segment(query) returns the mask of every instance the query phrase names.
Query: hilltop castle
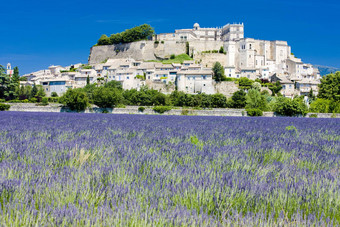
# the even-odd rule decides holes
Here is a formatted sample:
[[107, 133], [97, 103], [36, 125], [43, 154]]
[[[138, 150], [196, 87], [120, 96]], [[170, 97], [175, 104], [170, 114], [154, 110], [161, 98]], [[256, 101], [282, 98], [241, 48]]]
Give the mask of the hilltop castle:
[[[51, 66], [48, 70], [41, 71], [27, 75], [30, 81], [42, 84], [48, 93], [55, 91], [59, 93], [65, 92], [67, 88], [85, 86], [88, 75], [92, 83], [104, 80], [108, 81], [113, 80], [120, 81], [124, 89], [139, 88], [144, 85], [167, 93], [176, 85], [178, 90], [190, 93], [205, 93], [210, 94], [219, 92], [229, 96], [238, 88], [233, 85], [214, 84], [212, 77], [212, 67], [215, 62], [219, 62], [223, 65], [226, 77], [237, 78], [246, 77], [253, 80], [260, 79], [275, 82], [279, 80], [283, 88], [281, 92], [285, 97], [292, 97], [296, 95], [306, 95], [311, 89], [317, 95], [320, 76], [319, 71], [310, 64], [305, 64], [291, 53], [291, 48], [286, 41], [275, 41], [259, 40], [251, 38], [244, 38], [244, 23], [228, 24], [222, 27], [210, 28], [201, 28], [199, 24], [195, 23], [193, 28], [176, 30], [172, 33], [164, 33], [153, 36], [151, 40], [146, 40], [130, 43], [99, 46], [92, 46], [88, 64], [93, 68], [84, 68], [80, 65], [72, 66], [78, 70], [70, 71], [70, 67]], [[145, 61], [152, 60], [160, 60], [169, 59], [171, 55], [177, 55], [187, 53], [193, 57], [193, 61], [188, 61], [183, 64], [165, 64]]]

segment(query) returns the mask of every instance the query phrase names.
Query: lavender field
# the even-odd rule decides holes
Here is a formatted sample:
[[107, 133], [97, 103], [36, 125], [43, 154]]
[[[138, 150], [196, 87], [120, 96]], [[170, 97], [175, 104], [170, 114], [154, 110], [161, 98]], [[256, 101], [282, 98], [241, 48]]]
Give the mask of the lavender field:
[[235, 226], [336, 226], [340, 224], [340, 119], [210, 117], [84, 114], [66, 114], [2, 112], [0, 118], [0, 226], [20, 226], [24, 225], [51, 226]]

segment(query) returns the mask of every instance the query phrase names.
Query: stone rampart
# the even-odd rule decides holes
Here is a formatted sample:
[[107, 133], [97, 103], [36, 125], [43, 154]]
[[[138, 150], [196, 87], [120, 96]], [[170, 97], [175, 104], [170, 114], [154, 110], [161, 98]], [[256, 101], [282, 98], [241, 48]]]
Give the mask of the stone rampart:
[[215, 82], [213, 83], [216, 93], [220, 93], [224, 95], [228, 98], [230, 98], [233, 94], [235, 92], [239, 90], [238, 85], [233, 81], [222, 81], [217, 83]]
[[[117, 59], [120, 58], [126, 58], [130, 57], [136, 60], [158, 60], [168, 58], [173, 54], [178, 55], [186, 53], [186, 42], [172, 41], [171, 40], [157, 43], [153, 41], [141, 41], [123, 44], [108, 45], [98, 46], [93, 46], [90, 51], [90, 55], [88, 60], [89, 64], [95, 64], [100, 63], [104, 61], [109, 58]], [[219, 50], [223, 43], [222, 41], [190, 41], [189, 43], [190, 53], [194, 53], [194, 55], [203, 51], [212, 50]]]
[[221, 66], [226, 66], [227, 64], [227, 58], [225, 54], [217, 53], [199, 53], [195, 55], [194, 56], [194, 60], [195, 60], [201, 64], [205, 67], [209, 67], [212, 68], [215, 63], [215, 62], [219, 62], [223, 65]]
[[168, 58], [173, 54], [178, 55], [186, 52], [186, 48], [185, 43], [181, 42], [171, 41], [166, 41], [162, 44], [161, 42], [157, 44], [153, 41], [140, 41], [131, 43], [111, 45], [97, 46], [93, 46], [91, 49], [89, 59], [89, 64], [93, 64], [100, 63], [104, 61], [109, 58], [117, 59], [120, 58], [132, 58], [136, 60], [157, 60], [161, 59]]

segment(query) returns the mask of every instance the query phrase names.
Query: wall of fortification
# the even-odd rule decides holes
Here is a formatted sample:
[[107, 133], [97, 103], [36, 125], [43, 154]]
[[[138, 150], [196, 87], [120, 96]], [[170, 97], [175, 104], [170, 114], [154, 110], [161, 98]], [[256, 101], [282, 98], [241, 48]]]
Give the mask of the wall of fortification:
[[[98, 46], [93, 46], [90, 51], [90, 55], [88, 60], [89, 64], [93, 64], [100, 63], [109, 58], [126, 58], [130, 57], [136, 60], [156, 60], [165, 58], [169, 58], [173, 54], [177, 55], [181, 54], [186, 53], [186, 42], [167, 41], [156, 43], [153, 41], [139, 41], [133, 43]], [[194, 53], [194, 55], [203, 51], [212, 50], [219, 50], [223, 43], [222, 41], [190, 41], [189, 43], [190, 53]]]
[[233, 94], [235, 92], [239, 90], [238, 85], [233, 81], [222, 81], [224, 82], [215, 83], [214, 81], [214, 86], [216, 93], [220, 93], [224, 95], [228, 98], [230, 98]]
[[225, 54], [215, 53], [199, 53], [195, 55], [194, 56], [194, 60], [195, 60], [201, 64], [205, 67], [210, 67], [212, 68], [215, 63], [215, 62], [219, 62], [223, 65], [221, 66], [226, 66], [227, 64], [227, 58]]
[[173, 54], [178, 55], [186, 52], [186, 48], [185, 43], [178, 43], [175, 41], [166, 41], [162, 44], [161, 42], [157, 44], [153, 41], [139, 41], [131, 43], [111, 45], [99, 46], [95, 46], [91, 48], [89, 59], [89, 64], [93, 64], [100, 63], [105, 60], [109, 58], [126, 58], [130, 57], [136, 60], [155, 60], [165, 58], [169, 58]]
[[195, 51], [192, 53], [196, 54], [199, 52], [213, 50], [218, 50], [224, 45], [223, 41], [200, 41], [196, 40], [198, 41], [191, 41], [189, 42], [190, 52]]
[[156, 90], [161, 92], [165, 94], [169, 94], [173, 92], [174, 90], [175, 92], [175, 85], [173, 84], [166, 84], [162, 82], [151, 81], [147, 81], [146, 84], [148, 87], [148, 88]]

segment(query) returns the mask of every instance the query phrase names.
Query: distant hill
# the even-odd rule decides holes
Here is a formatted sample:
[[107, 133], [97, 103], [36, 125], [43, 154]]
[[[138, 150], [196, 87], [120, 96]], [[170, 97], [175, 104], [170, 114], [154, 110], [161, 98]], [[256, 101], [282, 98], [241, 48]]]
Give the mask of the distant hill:
[[340, 69], [338, 68], [326, 66], [317, 65], [313, 65], [318, 68], [320, 72], [320, 75], [323, 76], [328, 74], [333, 73], [337, 71], [340, 71]]

